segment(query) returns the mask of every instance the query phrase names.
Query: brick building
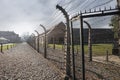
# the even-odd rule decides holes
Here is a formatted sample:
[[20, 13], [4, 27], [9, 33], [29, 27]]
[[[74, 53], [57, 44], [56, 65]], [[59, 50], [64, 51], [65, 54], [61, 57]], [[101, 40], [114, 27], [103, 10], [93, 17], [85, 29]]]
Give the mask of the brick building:
[[[51, 44], [53, 43], [53, 40], [56, 44], [60, 44], [64, 43], [65, 28], [66, 27], [64, 23], [62, 22], [60, 23], [57, 25], [56, 25], [49, 30], [47, 32], [47, 42]], [[101, 29], [92, 29], [92, 35], [91, 33], [92, 37], [92, 43], [112, 43], [114, 39], [113, 33], [111, 29], [107, 29], [101, 28], [103, 29], [99, 28]], [[79, 44], [80, 40], [79, 42], [80, 35], [79, 32], [80, 32], [79, 28], [75, 28], [73, 29], [74, 37], [74, 43]], [[84, 31], [84, 43], [87, 43], [88, 41], [88, 29], [84, 29], [83, 33]], [[40, 36], [40, 43], [42, 43], [43, 45], [44, 41], [44, 34], [43, 32]]]
[[21, 37], [20, 39], [19, 35], [12, 31], [0, 31], [0, 37], [3, 37], [9, 40], [10, 43], [14, 43], [19, 42], [21, 41]]
[[[94, 29], [96, 28], [92, 29], [91, 37], [92, 39], [92, 43], [112, 43], [114, 39], [114, 34], [112, 30], [110, 29], [98, 28]], [[74, 38], [75, 42], [74, 40], [75, 43], [79, 43], [79, 39], [80, 37], [79, 32], [80, 32], [78, 28], [74, 28], [73, 33], [74, 31]], [[84, 43], [88, 43], [88, 29], [84, 29], [83, 34], [84, 32]]]

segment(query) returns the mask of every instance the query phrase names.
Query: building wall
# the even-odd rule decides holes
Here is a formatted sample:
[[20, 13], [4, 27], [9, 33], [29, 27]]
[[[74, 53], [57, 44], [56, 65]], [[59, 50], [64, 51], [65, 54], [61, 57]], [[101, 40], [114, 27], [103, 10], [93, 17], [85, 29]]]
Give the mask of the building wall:
[[[65, 28], [66, 27], [64, 23], [60, 22], [62, 23], [60, 23], [54, 27], [50, 30], [48, 31], [47, 36], [47, 41], [49, 44], [53, 44], [51, 43], [55, 42], [55, 44], [63, 44], [64, 42]], [[112, 43], [114, 39], [113, 33], [111, 29], [92, 29], [92, 35], [91, 33], [92, 37], [92, 43]], [[73, 33], [74, 37], [74, 42], [75, 44], [79, 44], [80, 42], [80, 33], [79, 35], [80, 31], [79, 28], [74, 28], [73, 31], [74, 35]], [[84, 29], [83, 33], [84, 31], [84, 43], [88, 43], [88, 29]], [[42, 44], [44, 41], [43, 37], [44, 38], [43, 36], [42, 38], [41, 40]], [[45, 34], [41, 35], [44, 36], [43, 35]]]
[[[111, 29], [92, 29], [91, 37], [92, 41], [92, 43], [112, 43], [114, 39], [114, 35]], [[80, 41], [79, 40], [80, 36], [79, 32], [80, 32], [78, 28], [77, 28], [73, 30], [74, 34], [74, 41], [75, 43], [79, 43]], [[88, 43], [88, 29], [84, 29], [83, 34], [84, 32], [84, 43]]]
[[11, 41], [8, 42], [20, 42], [21, 40], [21, 39], [18, 34], [15, 33], [11, 31], [0, 31], [0, 37], [3, 37]]
[[60, 22], [62, 23], [60, 23], [54, 27], [52, 28], [54, 29], [50, 30], [50, 33], [49, 31], [47, 35], [48, 41], [48, 43], [53, 43], [53, 41], [57, 44], [62, 44], [64, 42], [65, 28], [66, 27], [64, 23]]

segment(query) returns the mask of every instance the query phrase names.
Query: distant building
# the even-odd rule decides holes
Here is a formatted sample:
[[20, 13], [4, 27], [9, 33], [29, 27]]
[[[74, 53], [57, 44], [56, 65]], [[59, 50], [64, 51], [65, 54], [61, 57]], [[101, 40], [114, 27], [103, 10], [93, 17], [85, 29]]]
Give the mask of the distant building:
[[21, 41], [21, 37], [20, 39], [19, 35], [12, 31], [0, 31], [0, 37], [3, 37], [9, 40], [10, 43], [14, 43], [19, 42]]
[[[53, 27], [49, 30], [47, 32], [47, 42], [51, 44], [53, 43], [53, 40], [56, 44], [60, 44], [64, 43], [65, 29], [66, 26], [65, 25], [62, 21], [61, 23], [60, 23], [57, 25]], [[111, 29], [92, 29], [92, 35], [91, 33], [92, 37], [92, 43], [112, 43], [114, 39], [113, 33]], [[73, 30], [74, 38], [74, 42], [75, 44], [79, 44], [80, 43], [80, 39], [79, 41], [80, 37], [80, 33], [79, 35], [80, 31], [79, 28], [74, 28]], [[84, 29], [83, 33], [84, 31], [84, 43], [88, 43], [88, 29]], [[44, 33], [42, 33], [40, 37], [41, 43], [44, 43]]]
[[2, 44], [7, 43], [8, 43], [9, 40], [3, 37], [0, 37], [0, 43], [4, 43]]
[[[47, 30], [47, 43], [52, 44], [54, 42], [57, 44], [63, 44], [64, 42], [65, 28], [65, 24], [62, 22], [58, 24], [51, 28], [52, 29]], [[44, 42], [44, 33], [43, 33], [41, 34], [40, 34], [39, 38], [40, 36], [40, 44], [43, 44]]]
[[65, 24], [61, 22], [62, 23], [60, 23], [57, 25], [56, 25], [49, 30], [47, 34], [48, 42], [49, 43], [53, 43], [53, 40], [56, 44], [60, 44], [64, 43], [64, 39], [65, 31]]
[[[91, 38], [92, 38], [92, 43], [112, 43], [114, 39], [114, 34], [113, 31], [111, 29], [105, 29], [105, 28], [97, 28], [96, 29], [94, 28], [92, 29]], [[80, 33], [80, 30], [78, 28], [74, 28], [73, 32], [74, 32], [74, 41], [75, 43], [79, 43], [80, 42], [79, 39], [80, 39], [80, 36], [79, 33]], [[84, 34], [84, 43], [88, 43], [88, 29], [84, 29], [83, 34]], [[78, 40], [78, 41], [77, 41]], [[79, 42], [78, 41], [79, 41]]]

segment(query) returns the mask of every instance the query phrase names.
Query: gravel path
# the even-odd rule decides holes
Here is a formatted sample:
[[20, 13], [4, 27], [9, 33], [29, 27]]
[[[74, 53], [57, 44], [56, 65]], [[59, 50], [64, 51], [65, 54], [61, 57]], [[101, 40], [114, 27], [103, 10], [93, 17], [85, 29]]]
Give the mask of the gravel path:
[[64, 75], [63, 74], [59, 72], [59, 70], [46, 59], [44, 59], [42, 55], [38, 53], [34, 50], [27, 44], [25, 43], [21, 43], [23, 44], [19, 44], [15, 47], [9, 50], [4, 52], [4, 54], [0, 53], [0, 80], [63, 80]]
[[[108, 57], [108, 61], [110, 62], [114, 62], [112, 63], [116, 64], [120, 66], [120, 57], [118, 56], [113, 55], [109, 55]], [[96, 61], [97, 61], [101, 62], [99, 61], [104, 62], [106, 61], [106, 56], [96, 56], [92, 58]]]
[[[85, 68], [86, 80], [120, 80], [120, 65], [117, 64], [120, 64], [120, 60], [118, 56], [110, 55], [109, 56], [109, 62], [108, 62], [104, 59], [106, 59], [105, 57], [107, 56], [102, 57], [104, 56], [94, 57], [93, 55], [93, 61], [91, 62], [88, 61], [88, 57], [86, 55], [85, 60]], [[65, 62], [64, 58], [65, 56], [63, 51], [60, 51], [55, 49], [55, 50], [48, 48], [47, 50], [48, 54], [47, 52], [47, 58], [49, 58], [49, 61], [53, 62], [60, 70], [64, 72], [65, 71], [64, 67], [65, 69], [64, 65], [65, 67], [64, 63], [65, 65], [64, 61]], [[75, 53], [75, 62], [76, 66], [75, 64], [76, 68], [75, 66], [76, 70], [76, 76], [77, 80], [83, 80], [80, 78], [82, 78], [81, 74], [82, 72], [81, 67], [82, 69], [81, 62], [81, 55], [82, 54], [78, 53], [79, 54]], [[40, 51], [43, 52], [42, 49], [42, 47]]]

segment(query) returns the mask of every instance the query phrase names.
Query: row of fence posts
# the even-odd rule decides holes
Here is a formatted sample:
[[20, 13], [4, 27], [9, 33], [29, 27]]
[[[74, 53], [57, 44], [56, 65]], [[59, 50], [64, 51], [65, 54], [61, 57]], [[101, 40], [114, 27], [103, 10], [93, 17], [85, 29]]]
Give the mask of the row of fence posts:
[[[6, 44], [5, 43], [6, 47], [7, 50], [14, 47], [16, 45], [12, 44], [14, 45]], [[1, 45], [0, 49], [1, 48], [0, 50], [2, 54], [3, 53], [3, 49], [4, 45], [2, 42], [0, 45]]]
[[[66, 32], [66, 38], [67, 38], [65, 42], [67, 42], [64, 44], [68, 45], [66, 47], [66, 80], [68, 80], [68, 78], [69, 78], [71, 74], [70, 63], [71, 63], [70, 60], [70, 41], [69, 40], [71, 39], [67, 39], [71, 36], [69, 34], [71, 33], [67, 33], [70, 31], [68, 31], [67, 30], [68, 30], [69, 26], [69, 24], [67, 24], [66, 31], [68, 32]], [[81, 40], [80, 44], [81, 42], [81, 50], [82, 56], [81, 54], [82, 58], [82, 80], [85, 80], [85, 59], [84, 54], [84, 50], [83, 46], [84, 48], [83, 37], [83, 18], [80, 18], [81, 27], [80, 31], [81, 29], [80, 33], [81, 35], [80, 40], [81, 38], [80, 42]], [[75, 40], [71, 40], [72, 47], [72, 60], [73, 58], [72, 62], [73, 60], [72, 65], [73, 69], [73, 73], [72, 77], [73, 75], [73, 80], [77, 79], [76, 78], [75, 73], [75, 69], [74, 54], [74, 47], [73, 49], [74, 45], [74, 42], [72, 45], [72, 42]], [[64, 9], [61, 9], [63, 8], [58, 5], [55, 7], [58, 8], [62, 11], [66, 18], [66, 22], [69, 23], [68, 18], [69, 20], [69, 17], [67, 13], [67, 11], [66, 13]], [[45, 36], [45, 40], [43, 41], [45, 41], [44, 45], [45, 43], [44, 48], [45, 46], [44, 51], [44, 55], [45, 59], [47, 55], [46, 54], [46, 49], [47, 51], [46, 46], [46, 33]], [[90, 51], [89, 49], [90, 56], [90, 61], [92, 61], [92, 57], [91, 46], [91, 42], [89, 46], [90, 48], [89, 47]], [[35, 41], [37, 40], [34, 40], [32, 47], [33, 46], [37, 51], [36, 46], [36, 42]], [[108, 61], [108, 49], [106, 52], [106, 61]], [[55, 43], [53, 46], [54, 50], [55, 48]], [[89, 24], [88, 27], [90, 27]], [[83, 16], [78, 16], [81, 17]], [[38, 36], [39, 38], [39, 33]], [[91, 32], [90, 30], [89, 32]]]
[[[33, 32], [32, 34], [28, 39], [27, 41], [29, 45], [31, 45], [36, 51], [37, 49], [38, 54], [39, 52], [39, 47], [40, 49], [39, 45], [41, 44], [39, 42], [40, 38], [39, 40], [40, 35], [36, 29], [35, 31], [37, 34], [37, 38]], [[44, 30], [44, 58], [48, 57], [47, 56], [47, 43], [46, 36], [47, 32], [45, 27], [44, 26], [40, 24], [40, 25]]]
[[[37, 35], [36, 37], [35, 34], [31, 33], [33, 34], [28, 38], [27, 43], [35, 49], [38, 53], [41, 52], [40, 49], [40, 41], [39, 43], [40, 39], [40, 35], [36, 30], [34, 31], [38, 34]], [[50, 59], [49, 58], [49, 56], [51, 55], [47, 54], [47, 48], [48, 46], [49, 48], [48, 44], [43, 44], [42, 47], [44, 47], [44, 54], [46, 54], [46, 55], [43, 56], [46, 58]], [[64, 56], [62, 60], [62, 57], [56, 56], [60, 59], [57, 60], [60, 60], [60, 63], [58, 63], [60, 67], [60, 69], [62, 69], [63, 71], [64, 67], [63, 68], [64, 65], [62, 64], [65, 64], [64, 61], [62, 61], [64, 58]], [[54, 50], [57, 49], [57, 43], [56, 45], [55, 41], [53, 37], [53, 46], [50, 47]], [[62, 44], [61, 50], [63, 51], [64, 49], [64, 43], [60, 43]], [[45, 42], [43, 43], [47, 43], [45, 38], [44, 36], [44, 40]], [[45, 34], [45, 36], [46, 36], [46, 35]], [[45, 51], [46, 50], [46, 53]], [[54, 55], [53, 54], [53, 56], [54, 56]], [[47, 57], [45, 57], [45, 56], [46, 56]], [[66, 62], [66, 61], [65, 60], [65, 62]], [[45, 48], [46, 48], [46, 49], [45, 49]]]
[[[30, 41], [28, 42], [37, 52], [40, 46], [37, 47], [38, 43], [38, 42], [35, 41], [40, 41], [35, 39], [37, 38], [33, 37], [33, 40], [32, 38], [33, 41]], [[106, 60], [108, 63], [109, 59], [109, 53], [107, 49], [106, 51]], [[79, 50], [77, 45], [76, 47], [76, 53], [78, 54], [79, 51], [77, 50]], [[53, 43], [53, 49], [56, 49], [56, 45], [53, 41], [54, 45]], [[90, 59], [90, 61], [92, 61], [92, 56]], [[63, 49], [63, 43], [62, 45], [62, 51]], [[73, 63], [74, 65], [75, 65], [75, 63]], [[75, 66], [72, 67], [75, 68], [75, 67]], [[74, 77], [75, 75], [75, 74], [74, 72]], [[74, 54], [74, 49], [73, 52]], [[90, 52], [91, 53], [91, 49]], [[91, 56], [93, 55], [89, 55]], [[75, 73], [75, 70], [75, 69], [74, 70]], [[74, 45], [73, 46], [74, 48]], [[74, 55], [73, 54], [73, 56], [74, 56]], [[72, 59], [72, 61], [73, 61], [73, 60]], [[61, 60], [61, 62], [62, 62], [62, 61]], [[62, 65], [62, 64], [61, 63], [61, 65]]]
[[[61, 6], [57, 5], [56, 4], [56, 8], [60, 10], [63, 14], [65, 16], [66, 22], [66, 31], [65, 38], [67, 39], [64, 40], [66, 45], [66, 52], [65, 50], [66, 58], [66, 75], [65, 80], [69, 80], [69, 79], [71, 75], [72, 74], [72, 79], [72, 80], [76, 80], [75, 71], [75, 61], [74, 58], [75, 60], [74, 53], [74, 44], [73, 40], [74, 42], [73, 38], [73, 34], [72, 31], [73, 33], [72, 29], [73, 29], [72, 25], [72, 21], [73, 21], [75, 20], [71, 20], [71, 28], [69, 25], [70, 20], [69, 22], [69, 16], [65, 10], [65, 8], [64, 10]], [[84, 48], [84, 44], [83, 40], [84, 42], [83, 35], [83, 22], [87, 24], [89, 29], [89, 39], [88, 37], [89, 41], [88, 39], [89, 45], [88, 44], [89, 48], [89, 61], [92, 61], [92, 51], [91, 36], [91, 28], [89, 24], [85, 21], [83, 21], [83, 17], [84, 18], [82, 14], [82, 13], [78, 15], [77, 16], [77, 17], [80, 21], [80, 48], [81, 52], [80, 50], [81, 55], [81, 59], [82, 63], [81, 62], [82, 66], [82, 80], [85, 80], [85, 59]], [[72, 53], [72, 65], [73, 66], [68, 66], [71, 64], [70, 59], [71, 61], [70, 56], [70, 46], [69, 48], [70, 44], [70, 36], [71, 38], [71, 43], [72, 47], [71, 45], [72, 49], [71, 47]], [[106, 52], [106, 61], [108, 61], [108, 49]], [[72, 72], [71, 74], [71, 71], [70, 67], [72, 67]], [[76, 21], [76, 17], [75, 15], [75, 19]]]

